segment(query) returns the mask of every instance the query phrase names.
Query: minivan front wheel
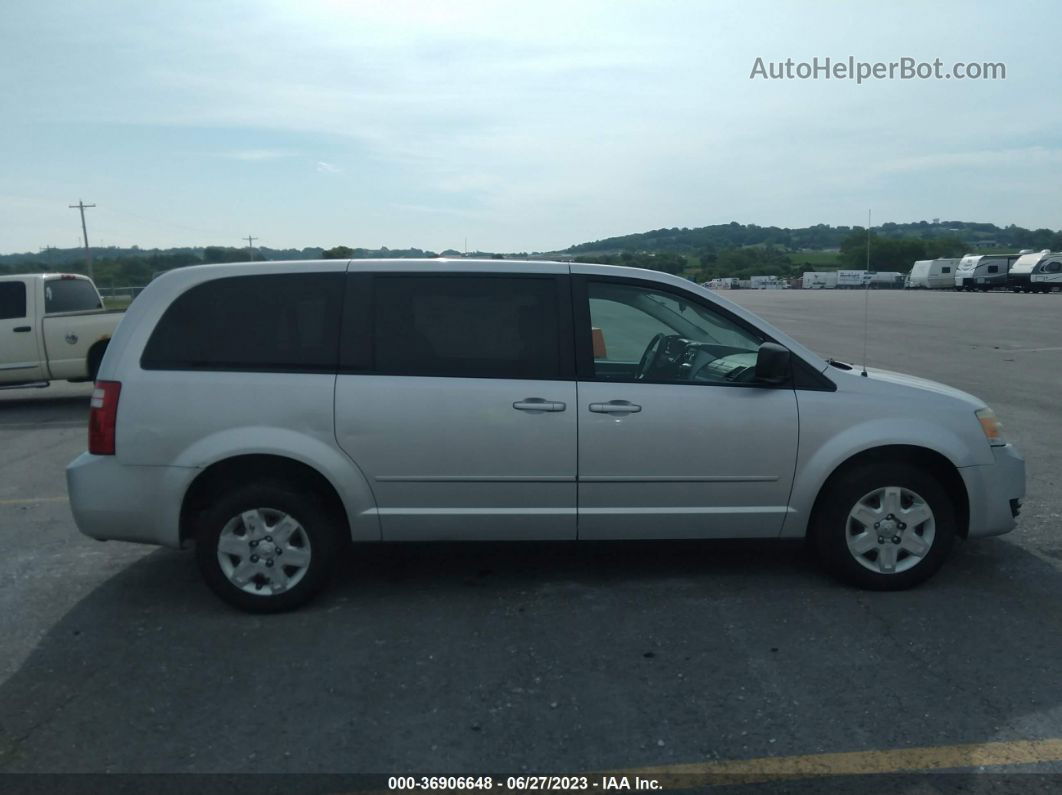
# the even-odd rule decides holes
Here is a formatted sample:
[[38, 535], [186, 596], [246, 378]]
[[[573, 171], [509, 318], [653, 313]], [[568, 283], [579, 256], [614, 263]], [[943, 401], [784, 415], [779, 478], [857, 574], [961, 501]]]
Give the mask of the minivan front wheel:
[[306, 602], [328, 582], [338, 547], [336, 531], [327, 513], [312, 496], [290, 491], [282, 483], [262, 483], [244, 486], [218, 499], [202, 517], [196, 543], [196, 558], [204, 580], [222, 599], [242, 609], [253, 612], [275, 612], [292, 609]]
[[829, 570], [840, 579], [864, 588], [879, 590], [897, 590], [911, 587], [925, 580], [939, 569], [949, 552], [955, 533], [954, 507], [947, 493], [930, 473], [920, 468], [890, 464], [864, 466], [841, 476], [829, 486], [819, 507], [813, 532], [820, 558]]

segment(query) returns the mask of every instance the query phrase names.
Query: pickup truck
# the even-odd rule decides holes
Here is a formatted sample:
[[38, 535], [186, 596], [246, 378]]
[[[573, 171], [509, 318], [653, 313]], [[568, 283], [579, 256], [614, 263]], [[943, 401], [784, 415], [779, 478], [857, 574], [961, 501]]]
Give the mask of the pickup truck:
[[51, 380], [94, 381], [105, 350], [123, 314], [121, 310], [107, 311], [95, 286], [89, 278], [80, 275], [47, 273], [0, 276], [0, 388], [23, 386], [46, 386]]

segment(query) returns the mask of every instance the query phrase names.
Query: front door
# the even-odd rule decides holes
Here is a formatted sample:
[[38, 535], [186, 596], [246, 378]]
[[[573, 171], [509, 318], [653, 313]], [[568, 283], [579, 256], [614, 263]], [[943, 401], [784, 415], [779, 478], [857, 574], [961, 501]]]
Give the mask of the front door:
[[541, 268], [536, 273], [518, 274], [413, 272], [350, 276], [344, 319], [344, 358], [336, 389], [336, 433], [339, 444], [357, 464], [372, 485], [384, 540], [574, 539], [576, 535], [576, 394], [571, 332], [570, 290], [567, 277]]
[[794, 389], [762, 385], [754, 381], [756, 350], [766, 337], [699, 296], [649, 282], [579, 275], [574, 292], [579, 375], [579, 538], [585, 539], [777, 537], [786, 514], [797, 454], [798, 420]]

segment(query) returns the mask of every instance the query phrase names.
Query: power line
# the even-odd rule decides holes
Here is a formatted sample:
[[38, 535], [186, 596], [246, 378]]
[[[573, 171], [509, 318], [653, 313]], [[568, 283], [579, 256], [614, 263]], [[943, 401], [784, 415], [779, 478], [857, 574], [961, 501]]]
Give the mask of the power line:
[[93, 280], [93, 270], [91, 252], [87, 236], [87, 230], [84, 211], [87, 208], [94, 208], [96, 204], [84, 204], [80, 198], [77, 205], [69, 205], [68, 207], [72, 209], [79, 209], [82, 223], [87, 276]]
[[248, 242], [248, 248], [249, 256], [250, 260], [254, 261], [254, 255], [253, 240], [259, 239], [249, 235], [245, 238]]

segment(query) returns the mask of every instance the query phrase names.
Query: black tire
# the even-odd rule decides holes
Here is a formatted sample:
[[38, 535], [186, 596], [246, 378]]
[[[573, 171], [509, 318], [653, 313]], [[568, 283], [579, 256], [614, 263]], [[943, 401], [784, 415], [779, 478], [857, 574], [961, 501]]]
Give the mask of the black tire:
[[[247, 612], [270, 613], [291, 610], [309, 601], [330, 582], [338, 552], [342, 546], [341, 526], [328, 512], [314, 494], [291, 491], [290, 485], [279, 481], [264, 481], [244, 485], [217, 499], [201, 517], [196, 536], [196, 558], [202, 576], [209, 587], [226, 602]], [[268, 584], [258, 587], [264, 578], [264, 572], [246, 585], [256, 590], [248, 592], [229, 579], [219, 559], [219, 540], [227, 525], [245, 512], [257, 509], [268, 515], [286, 514], [297, 522], [301, 531], [300, 541], [309, 549], [309, 562], [299, 580], [286, 590], [274, 594]], [[293, 567], [283, 567], [283, 571], [291, 571]], [[234, 564], [240, 558], [229, 558]], [[282, 554], [275, 559], [282, 561]]]
[[[887, 463], [859, 466], [839, 475], [829, 483], [818, 504], [812, 530], [814, 544], [820, 560], [828, 571], [842, 581], [869, 590], [904, 590], [925, 581], [939, 569], [947, 557], [956, 535], [955, 509], [949, 495], [932, 474], [918, 467]], [[849, 514], [865, 495], [887, 486], [896, 486], [916, 494], [928, 505], [933, 517], [933, 537], [928, 549], [920, 558], [900, 548], [896, 554], [902, 556], [901, 561], [911, 558], [907, 569], [885, 574], [872, 570], [859, 561], [848, 545], [849, 534], [860, 528], [857, 522], [850, 525]], [[927, 532], [924, 524], [911, 531], [918, 534]], [[896, 539], [907, 530], [896, 530]]]

